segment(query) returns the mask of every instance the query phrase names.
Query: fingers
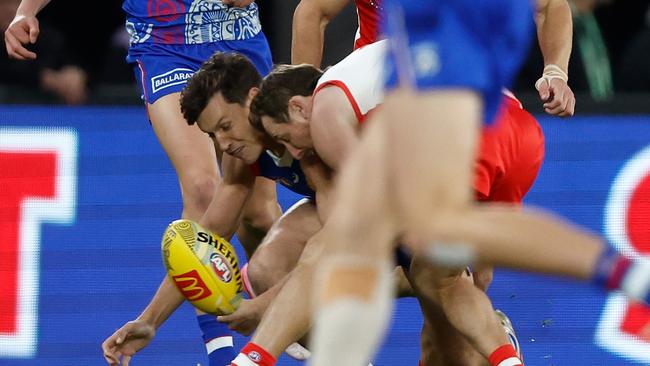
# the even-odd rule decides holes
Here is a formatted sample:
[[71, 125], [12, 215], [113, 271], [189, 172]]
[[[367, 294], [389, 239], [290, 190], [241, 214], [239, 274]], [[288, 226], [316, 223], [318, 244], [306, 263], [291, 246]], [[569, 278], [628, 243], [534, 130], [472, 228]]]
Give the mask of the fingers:
[[249, 324], [249, 320], [245, 317], [236, 316], [235, 313], [229, 315], [219, 316], [217, 317], [217, 321], [226, 324], [230, 330], [235, 331], [245, 336], [251, 335], [254, 327]]
[[131, 358], [131, 356], [125, 355], [124, 355], [122, 359], [122, 365], [124, 366], [128, 366], [130, 362]]
[[576, 100], [572, 93], [571, 96], [568, 100], [567, 106], [565, 110], [558, 115], [561, 117], [566, 117], [573, 116], [575, 111], [575, 106]]
[[553, 99], [543, 104], [544, 109], [546, 113], [563, 117], [569, 116], [573, 115], [575, 106], [575, 97], [573, 93], [566, 83], [562, 82], [553, 82], [550, 86], [549, 91], [550, 95], [553, 95]]
[[40, 33], [40, 29], [39, 27], [38, 20], [35, 18], [31, 18], [33, 19], [28, 19], [27, 22], [29, 29], [29, 40], [31, 44], [35, 44], [37, 40]]
[[539, 84], [539, 90], [538, 90], [540, 98], [543, 102], [547, 102], [548, 101], [550, 97], [550, 93], [549, 88], [550, 88], [549, 83], [545, 80]]
[[234, 320], [233, 318], [234, 318], [232, 314], [228, 315], [217, 316], [216, 318], [219, 322], [228, 324]]
[[107, 363], [112, 366], [119, 365], [119, 357], [121, 356], [121, 352], [119, 351], [117, 346], [121, 344], [125, 337], [121, 329], [120, 329], [104, 341], [101, 346], [103, 353], [104, 358]]
[[545, 112], [554, 115], [559, 113], [565, 109], [566, 107], [567, 102], [563, 97], [563, 95], [559, 95], [555, 94], [553, 100], [551, 101], [543, 104]]
[[106, 343], [110, 341], [108, 340], [102, 344], [103, 354], [103, 356], [105, 360], [109, 365], [114, 366], [119, 365], [119, 361], [120, 353], [115, 347], [110, 346]]
[[10, 30], [5, 31], [5, 40], [8, 57], [19, 60], [29, 60], [36, 59], [36, 54], [26, 49]]

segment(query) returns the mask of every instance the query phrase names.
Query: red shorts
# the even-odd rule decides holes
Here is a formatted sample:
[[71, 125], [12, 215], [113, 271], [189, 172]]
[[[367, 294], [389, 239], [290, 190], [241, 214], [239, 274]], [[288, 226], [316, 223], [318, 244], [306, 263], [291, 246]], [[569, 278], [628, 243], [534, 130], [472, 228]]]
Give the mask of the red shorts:
[[516, 203], [521, 203], [523, 198], [530, 189], [536, 178], [544, 158], [544, 137], [541, 128], [533, 116], [523, 109], [519, 101], [512, 97], [505, 96], [494, 124], [485, 127], [482, 133], [480, 151], [476, 166], [477, 172], [475, 186], [477, 200]]

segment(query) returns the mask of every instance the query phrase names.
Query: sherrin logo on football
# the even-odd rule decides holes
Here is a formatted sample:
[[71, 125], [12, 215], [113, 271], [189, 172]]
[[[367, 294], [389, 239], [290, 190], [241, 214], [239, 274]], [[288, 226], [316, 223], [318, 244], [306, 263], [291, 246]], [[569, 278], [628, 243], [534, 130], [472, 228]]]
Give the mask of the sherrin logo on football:
[[224, 239], [206, 230], [191, 220], [182, 219], [173, 221], [167, 228], [162, 238], [161, 247], [163, 260], [168, 276], [187, 300], [203, 312], [221, 315], [229, 314], [235, 311], [242, 299], [243, 285], [237, 255], [231, 244]]

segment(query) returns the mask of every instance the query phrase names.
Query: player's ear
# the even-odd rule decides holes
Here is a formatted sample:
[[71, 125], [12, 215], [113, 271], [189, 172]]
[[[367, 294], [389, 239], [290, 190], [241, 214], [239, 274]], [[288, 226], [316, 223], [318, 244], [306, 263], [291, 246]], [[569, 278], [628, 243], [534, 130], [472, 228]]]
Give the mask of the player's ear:
[[288, 102], [288, 112], [291, 113], [291, 112], [298, 113], [304, 118], [308, 118], [311, 110], [311, 97], [296, 95], [290, 98]]
[[253, 87], [249, 89], [246, 102], [247, 106], [250, 106], [251, 103], [254, 98], [259, 94], [260, 90], [258, 87]]

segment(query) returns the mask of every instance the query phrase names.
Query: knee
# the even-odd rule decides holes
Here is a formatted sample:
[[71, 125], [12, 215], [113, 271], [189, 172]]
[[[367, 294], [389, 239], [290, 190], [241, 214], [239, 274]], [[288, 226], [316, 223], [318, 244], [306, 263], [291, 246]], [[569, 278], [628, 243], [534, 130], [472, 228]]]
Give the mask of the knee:
[[242, 218], [242, 224], [248, 229], [263, 232], [268, 232], [273, 225], [281, 215], [281, 209], [276, 200], [270, 199], [257, 199], [255, 200], [250, 200], [244, 210]]
[[288, 274], [289, 270], [277, 264], [270, 263], [263, 254], [263, 250], [259, 249], [253, 256], [248, 263], [247, 273], [250, 284], [256, 295], [258, 295], [263, 293], [279, 282]]

